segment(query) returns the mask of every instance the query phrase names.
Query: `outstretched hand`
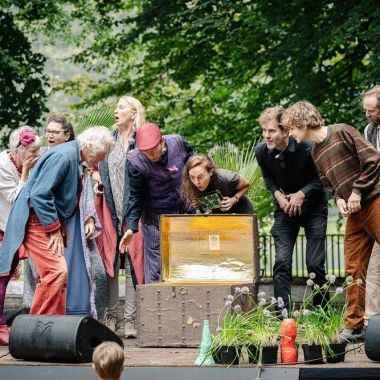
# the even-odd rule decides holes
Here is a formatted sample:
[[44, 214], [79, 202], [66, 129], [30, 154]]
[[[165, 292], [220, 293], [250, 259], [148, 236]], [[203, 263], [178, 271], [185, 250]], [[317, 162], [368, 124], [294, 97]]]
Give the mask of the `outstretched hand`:
[[92, 238], [95, 232], [95, 223], [93, 218], [91, 217], [86, 221], [85, 226], [85, 238], [88, 239]]
[[119, 245], [119, 249], [120, 253], [125, 253], [127, 250], [128, 246], [130, 243], [132, 239], [133, 235], [133, 231], [130, 229], [128, 229], [124, 234], [120, 241]]

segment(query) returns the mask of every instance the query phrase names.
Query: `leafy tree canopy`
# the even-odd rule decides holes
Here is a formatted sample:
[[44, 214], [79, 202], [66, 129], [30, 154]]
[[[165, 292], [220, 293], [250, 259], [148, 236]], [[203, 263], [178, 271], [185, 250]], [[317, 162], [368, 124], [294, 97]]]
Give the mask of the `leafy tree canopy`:
[[128, 92], [140, 98], [148, 108], [149, 119], [157, 121], [169, 132], [175, 131], [183, 134], [201, 150], [205, 150], [215, 142], [230, 141], [239, 144], [260, 138], [260, 129], [255, 121], [263, 108], [276, 104], [287, 104], [302, 99], [308, 99], [319, 107], [327, 123], [344, 121], [361, 129], [366, 125], [360, 103], [360, 93], [380, 80], [379, 61], [380, 11], [376, 0], [359, 1], [349, 0], [326, 1], [298, 0], [287, 2], [280, 1], [248, 0], [143, 0], [139, 2], [94, 1], [96, 12], [78, 10], [76, 14], [87, 26], [84, 30], [87, 37], [91, 31], [95, 41], [74, 58], [93, 69], [95, 64], [99, 70], [109, 70], [108, 81], [90, 87], [86, 102], [91, 103], [110, 96], [116, 97]]
[[80, 52], [72, 56], [72, 61], [82, 63], [88, 70], [97, 72], [97, 76], [80, 76], [61, 86], [67, 94], [79, 95], [83, 100], [76, 108], [100, 104], [105, 100], [113, 101], [123, 94], [130, 94], [140, 99], [147, 109], [148, 120], [158, 122], [167, 133], [175, 132], [183, 134], [199, 151], [205, 152], [216, 143], [229, 141], [241, 147], [246, 143], [252, 143], [261, 138], [261, 131], [256, 121], [263, 108], [277, 104], [287, 105], [301, 99], [307, 99], [319, 107], [327, 123], [344, 121], [362, 130], [366, 124], [360, 103], [360, 94], [366, 89], [379, 82], [380, 8], [377, 0], [294, 0], [290, 1], [268, 0], [9, 0], [0, 0], [0, 144], [10, 130], [24, 123], [35, 125], [45, 110], [45, 101], [48, 82], [43, 70], [45, 58], [32, 50], [31, 41], [43, 34], [70, 47], [74, 44]]
[[34, 125], [45, 109], [45, 94], [44, 85], [46, 82], [46, 77], [43, 73], [44, 65], [44, 57], [40, 54], [33, 52], [29, 41], [16, 25], [12, 14], [0, 8], [0, 124], [1, 128], [0, 135], [0, 144], [7, 145], [7, 141], [10, 131], [24, 124]]
[[19, 126], [20, 121], [32, 123], [43, 113], [46, 81], [43, 72], [44, 57], [31, 51], [29, 41], [37, 31], [79, 46], [82, 51], [73, 57], [73, 61], [83, 63], [90, 70], [102, 73], [102, 79], [80, 77], [64, 85], [64, 91], [82, 96], [83, 102], [80, 107], [128, 93], [140, 98], [148, 110], [148, 118], [161, 124], [166, 132], [181, 132], [203, 152], [219, 141], [230, 141], [241, 146], [243, 142], [258, 140], [261, 134], [256, 120], [263, 108], [276, 104], [286, 105], [300, 99], [308, 99], [320, 108], [327, 123], [344, 121], [362, 129], [365, 123], [360, 104], [360, 94], [367, 88], [379, 82], [380, 10], [376, 0], [345, 0], [329, 1], [295, 0], [288, 2], [276, 0], [143, 0], [139, 1], [117, 0], [18, 0], [4, 1], [0, 2], [2, 37], [0, 41], [2, 80], [0, 93], [2, 126], [13, 127]]

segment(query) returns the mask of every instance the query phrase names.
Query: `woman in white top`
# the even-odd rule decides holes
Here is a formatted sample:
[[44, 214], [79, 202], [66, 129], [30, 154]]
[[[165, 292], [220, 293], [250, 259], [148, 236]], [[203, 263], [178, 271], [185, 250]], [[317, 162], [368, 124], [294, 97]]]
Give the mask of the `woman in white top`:
[[[12, 206], [27, 180], [30, 171], [40, 156], [40, 139], [32, 128], [26, 126], [17, 129], [11, 133], [9, 143], [9, 149], [5, 150], [0, 153], [0, 246], [3, 239], [3, 235]], [[8, 329], [3, 315], [4, 304], [0, 304], [0, 345], [7, 345], [9, 336]], [[11, 274], [0, 276], [0, 293], [5, 292], [7, 284], [11, 276]]]
[[0, 153], [0, 230], [4, 231], [11, 208], [19, 193], [23, 187], [28, 177], [30, 169], [32, 168], [40, 156], [39, 150], [40, 148], [40, 139], [32, 128], [25, 126], [13, 131], [10, 136], [9, 145], [9, 149]]

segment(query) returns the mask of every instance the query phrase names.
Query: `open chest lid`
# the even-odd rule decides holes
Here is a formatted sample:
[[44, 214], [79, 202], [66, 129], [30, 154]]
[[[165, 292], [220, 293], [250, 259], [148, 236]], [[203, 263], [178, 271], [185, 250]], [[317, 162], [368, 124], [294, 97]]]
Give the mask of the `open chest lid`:
[[254, 267], [258, 265], [257, 219], [255, 215], [214, 215], [161, 215], [160, 221], [161, 241], [161, 275], [163, 283], [172, 284], [231, 284], [252, 283], [258, 268]]

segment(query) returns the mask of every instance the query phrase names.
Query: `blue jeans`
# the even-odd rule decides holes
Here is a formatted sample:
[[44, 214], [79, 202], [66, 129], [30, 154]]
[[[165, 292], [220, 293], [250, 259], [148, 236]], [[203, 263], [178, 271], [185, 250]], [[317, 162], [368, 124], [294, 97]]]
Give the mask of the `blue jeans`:
[[[306, 264], [308, 273], [315, 273], [316, 277], [313, 281], [317, 284], [321, 286], [326, 282], [325, 278], [326, 274], [325, 268], [326, 250], [325, 242], [326, 238], [327, 218], [328, 211], [326, 203], [316, 207], [304, 215], [291, 217], [280, 209], [275, 212], [275, 221], [272, 227], [271, 233], [274, 239], [276, 256], [273, 271], [274, 297], [282, 297], [284, 301], [284, 308], [289, 309], [289, 304], [291, 296], [292, 264], [292, 259], [294, 247], [300, 228], [304, 227], [307, 242], [306, 249]], [[317, 295], [313, 301], [314, 305], [320, 304], [329, 296]]]

